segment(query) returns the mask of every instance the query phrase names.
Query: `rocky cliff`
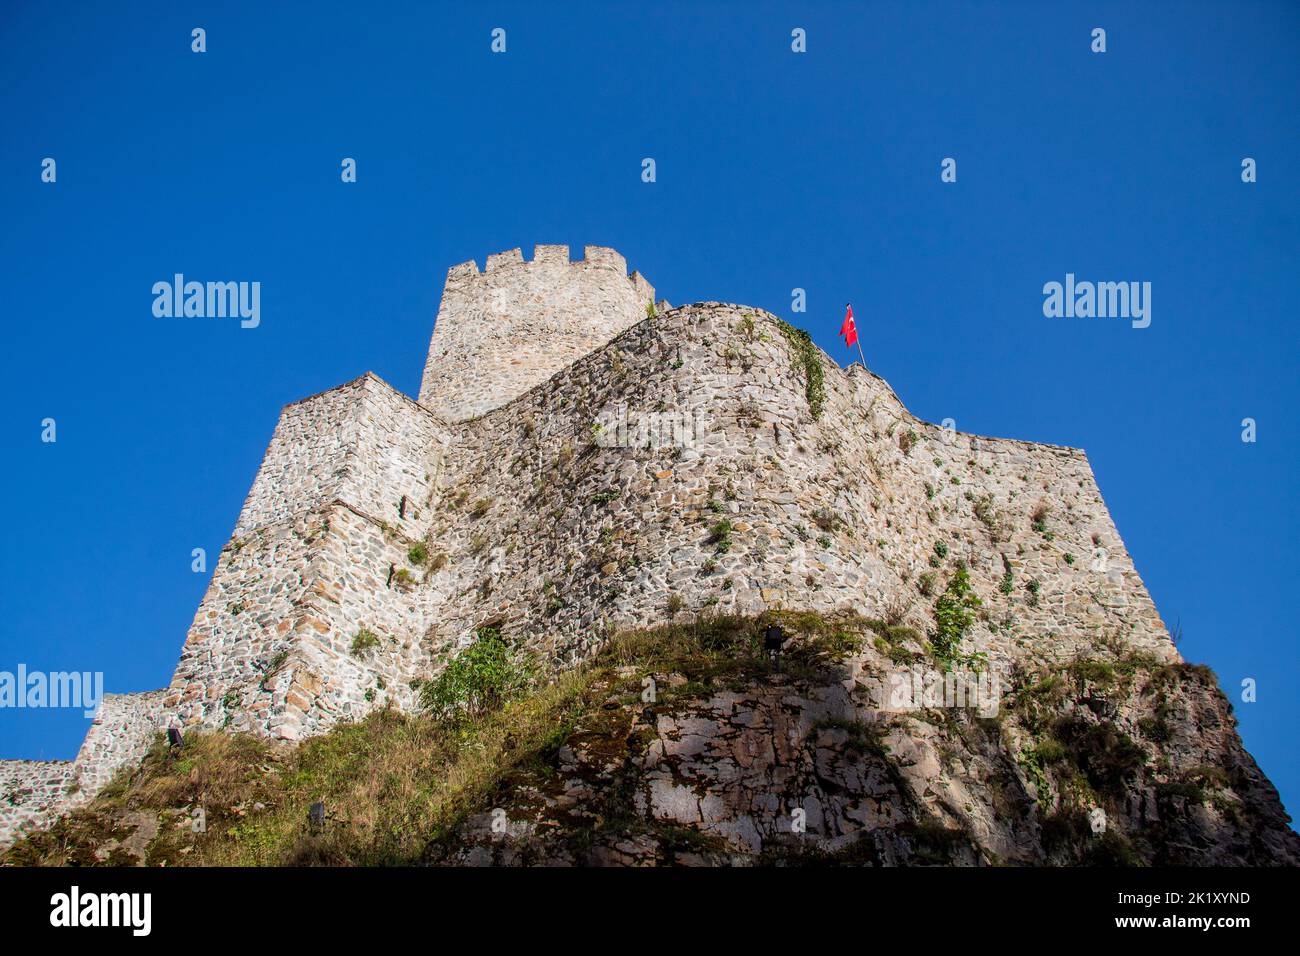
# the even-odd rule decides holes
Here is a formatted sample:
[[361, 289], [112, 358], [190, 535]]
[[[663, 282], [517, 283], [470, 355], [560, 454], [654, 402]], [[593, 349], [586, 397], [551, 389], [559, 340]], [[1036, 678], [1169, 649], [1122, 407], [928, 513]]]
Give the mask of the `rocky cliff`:
[[[584, 664], [472, 713], [410, 716], [386, 709], [297, 745], [220, 732], [189, 734], [179, 750], [160, 744], [88, 805], [14, 846], [1, 861], [21, 865], [425, 864], [442, 865], [961, 865], [1297, 865], [1300, 847], [1274, 790], [1239, 743], [1229, 705], [1204, 668], [1160, 661], [1111, 639], [1068, 663], [1021, 668], [998, 696], [978, 692], [977, 706], [947, 706], [937, 685], [910, 699], [893, 679], [902, 663], [919, 673], [934, 664], [930, 642], [907, 625], [806, 612], [769, 612], [760, 617], [679, 614], [678, 623], [617, 634]], [[781, 626], [785, 641], [775, 662], [764, 647], [768, 626]], [[326, 821], [313, 826], [307, 809], [320, 800]]]
[[[677, 632], [682, 650], [652, 668], [620, 667], [599, 692], [608, 695], [579, 722], [550, 765], [514, 774], [494, 801], [430, 854], [437, 862], [461, 864], [706, 865], [1295, 865], [1300, 862], [1300, 838], [1289, 828], [1276, 793], [1237, 739], [1230, 705], [1206, 670], [1133, 653], [1111, 642], [1063, 666], [1020, 670], [994, 713], [940, 706], [891, 706], [886, 689], [901, 648], [887, 636], [900, 631], [883, 623], [804, 621], [809, 630], [793, 641], [785, 674], [751, 657], [749, 668], [734, 666], [749, 639], [742, 626], [725, 665], [704, 661], [684, 649], [721, 641], [710, 629]], [[648, 677], [666, 690], [659, 702], [646, 707], [640, 698]]]

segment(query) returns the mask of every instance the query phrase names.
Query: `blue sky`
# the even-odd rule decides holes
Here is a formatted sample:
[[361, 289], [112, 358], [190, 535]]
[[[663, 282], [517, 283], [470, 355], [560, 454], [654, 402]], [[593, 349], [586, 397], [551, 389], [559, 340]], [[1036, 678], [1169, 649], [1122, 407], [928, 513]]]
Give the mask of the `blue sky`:
[[[761, 4], [196, 4], [6, 4], [0, 15], [0, 268], [4, 545], [0, 552], [0, 669], [104, 670], [110, 692], [166, 685], [209, 575], [190, 572], [191, 548], [215, 557], [228, 538], [282, 406], [370, 370], [414, 395], [447, 267], [534, 242], [613, 245], [673, 303], [715, 299], [757, 305], [792, 319], [845, 364], [852, 358], [836, 338], [844, 301], [853, 299], [867, 359], [917, 415], [969, 431], [1085, 447], [1114, 518], [1163, 616], [1182, 625], [1184, 656], [1213, 666], [1237, 708], [1245, 741], [1294, 813], [1300, 804], [1296, 743], [1297, 349], [1295, 309], [1300, 213], [1294, 166], [1300, 142], [1300, 6], [1290, 3]], [[261, 281], [261, 325], [153, 318], [151, 286], [179, 271], [194, 279]], [[1152, 282], [1152, 326], [1138, 331], [1121, 319], [1045, 319], [1041, 287], [1070, 271], [1082, 279]], [[71, 758], [87, 725], [79, 711], [0, 710], [0, 757]], [[357, 158], [358, 183], [340, 183], [341, 158]], [[792, 288], [807, 289], [808, 314], [790, 313]], [[1239, 702], [1242, 679], [1258, 680], [1258, 702]], [[940, 183], [942, 158], [957, 159], [957, 183]], [[207, 29], [207, 53], [191, 53], [191, 28]], [[1090, 30], [1107, 29], [1107, 53], [1090, 52]], [[492, 55], [489, 32], [506, 28], [507, 53]], [[807, 54], [790, 52], [792, 28], [807, 30]], [[40, 182], [42, 158], [57, 159], [57, 183]], [[1241, 182], [1242, 158], [1258, 161], [1258, 183]], [[57, 443], [39, 441], [43, 418], [57, 419]], [[642, 158], [656, 158], [657, 183], [640, 181]], [[1258, 442], [1241, 442], [1242, 418], [1258, 421]]]

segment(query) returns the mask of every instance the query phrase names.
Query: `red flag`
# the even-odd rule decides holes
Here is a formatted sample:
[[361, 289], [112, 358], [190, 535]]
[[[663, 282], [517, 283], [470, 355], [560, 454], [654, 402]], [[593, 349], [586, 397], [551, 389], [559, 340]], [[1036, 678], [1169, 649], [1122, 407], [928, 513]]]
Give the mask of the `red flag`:
[[858, 340], [856, 325], [852, 311], [851, 304], [846, 304], [847, 312], [839, 334], [845, 338], [846, 347], [852, 347]]

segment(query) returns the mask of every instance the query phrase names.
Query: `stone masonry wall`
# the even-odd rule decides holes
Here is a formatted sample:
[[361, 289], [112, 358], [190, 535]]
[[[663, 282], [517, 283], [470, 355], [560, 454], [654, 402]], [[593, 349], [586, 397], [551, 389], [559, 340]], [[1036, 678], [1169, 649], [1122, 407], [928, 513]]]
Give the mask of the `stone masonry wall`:
[[236, 525], [236, 539], [261, 526], [283, 520], [309, 508], [339, 499], [409, 534], [419, 534], [427, 525], [430, 495], [445, 439], [439, 424], [427, 410], [370, 373], [321, 394], [287, 405], [282, 415]]
[[158, 690], [149, 692], [106, 695], [76, 758], [80, 797], [83, 802], [88, 800], [113, 777], [120, 767], [140, 760], [150, 748], [158, 734], [165, 732], [169, 724], [165, 708], [165, 691]]
[[7, 846], [29, 829], [42, 827], [52, 819], [90, 801], [121, 767], [140, 761], [153, 743], [156, 734], [165, 729], [162, 707], [163, 691], [106, 695], [74, 761], [0, 761], [0, 848]]
[[43, 827], [50, 819], [71, 808], [72, 799], [75, 794], [77, 770], [74, 761], [0, 760], [0, 848], [6, 847], [28, 830]]
[[[339, 502], [323, 515], [329, 531], [322, 534], [310, 577], [313, 583], [305, 600], [296, 608], [301, 620], [289, 637], [290, 655], [281, 669], [264, 686], [273, 694], [273, 717], [267, 728], [278, 737], [294, 739], [322, 732], [340, 720], [354, 720], [390, 703], [404, 710], [415, 709], [418, 682], [430, 673], [430, 652], [424, 642], [433, 590], [417, 599], [411, 594], [412, 585], [402, 584], [392, 573], [406, 564], [409, 548], [416, 543]], [[370, 646], [358, 646], [357, 637], [364, 633], [371, 635]]]
[[[185, 644], [168, 699], [184, 726], [228, 727], [293, 738], [342, 718], [354, 718], [392, 698], [404, 706], [414, 703], [411, 683], [426, 664], [416, 645], [426, 628], [422, 609], [411, 606], [397, 570], [430, 523], [432, 494], [445, 442], [439, 425], [429, 412], [370, 374], [285, 409], [229, 545], [224, 550]], [[377, 646], [352, 648], [362, 631], [375, 635]]]
[[625, 259], [612, 249], [587, 245], [584, 260], [570, 263], [567, 245], [537, 245], [532, 262], [525, 262], [519, 249], [488, 256], [483, 274], [473, 260], [452, 268], [447, 275], [419, 395], [420, 402], [448, 421], [464, 420], [502, 406], [645, 317], [656, 292], [637, 272], [628, 277]]
[[[0, 802], [0, 846], [9, 841], [21, 825], [36, 825], [89, 799], [120, 766], [139, 760], [156, 732], [170, 726], [232, 729], [294, 739], [390, 702], [413, 708], [417, 679], [428, 672], [429, 654], [418, 642], [427, 629], [423, 600], [417, 609], [393, 573], [428, 527], [445, 438], [443, 429], [429, 411], [370, 374], [285, 408], [230, 541], [225, 547], [187, 637], [170, 688], [146, 694], [108, 695], [75, 763], [0, 763], [0, 784], [23, 795], [22, 806]], [[352, 647], [361, 633], [373, 634], [372, 646]]]
[[[751, 613], [775, 606], [880, 614], [897, 604], [920, 631], [932, 622], [928, 610], [961, 559], [989, 613], [964, 650], [984, 652], [1005, 669], [1025, 656], [1067, 658], [1109, 632], [1171, 659], [1177, 656], [1105, 508], [1083, 452], [1074, 449], [960, 434], [913, 418], [884, 381], [857, 366], [846, 372], [817, 351], [825, 379], [825, 408], [815, 421], [806, 394], [806, 376], [776, 319], [755, 309], [705, 302], [644, 321], [507, 406], [461, 426], [449, 445], [440, 509], [430, 533], [430, 551], [446, 554], [452, 578], [427, 642], [434, 651], [464, 643], [471, 627], [495, 622], [562, 664], [580, 658], [612, 628], [663, 622], [670, 598], [690, 613], [716, 608]], [[669, 415], [698, 427], [693, 442], [614, 448], [595, 426], [621, 405], [632, 423]], [[714, 530], [723, 518], [732, 524], [725, 549]]]

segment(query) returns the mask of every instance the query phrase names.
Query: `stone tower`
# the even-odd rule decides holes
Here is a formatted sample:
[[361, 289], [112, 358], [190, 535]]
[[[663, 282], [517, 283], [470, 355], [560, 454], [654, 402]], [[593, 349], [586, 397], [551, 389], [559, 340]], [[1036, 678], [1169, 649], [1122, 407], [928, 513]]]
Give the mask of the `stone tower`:
[[647, 307], [654, 302], [655, 290], [638, 272], [628, 276], [625, 258], [612, 249], [587, 245], [583, 260], [571, 262], [567, 245], [536, 245], [532, 262], [524, 262], [520, 248], [488, 256], [483, 274], [472, 260], [449, 269], [420, 388], [419, 402], [447, 422], [463, 421], [500, 407], [602, 345], [647, 316]]

